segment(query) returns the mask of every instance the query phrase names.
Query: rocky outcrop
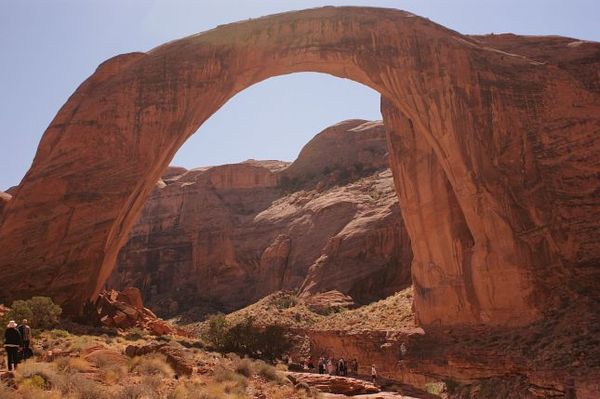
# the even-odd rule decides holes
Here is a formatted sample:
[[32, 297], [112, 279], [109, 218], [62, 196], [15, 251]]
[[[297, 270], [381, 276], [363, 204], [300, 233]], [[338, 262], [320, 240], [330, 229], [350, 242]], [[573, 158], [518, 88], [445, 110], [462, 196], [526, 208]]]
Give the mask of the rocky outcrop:
[[600, 102], [597, 73], [600, 44], [574, 40], [516, 39], [506, 44], [465, 36], [409, 13], [388, 9], [327, 7], [281, 14], [223, 26], [204, 33], [170, 42], [146, 53], [125, 54], [104, 62], [75, 92], [47, 128], [30, 169], [3, 214], [0, 229], [0, 282], [2, 303], [39, 294], [48, 295], [72, 313], [79, 311], [86, 300], [99, 294], [146, 199], [182, 143], [221, 106], [240, 91], [269, 77], [303, 71], [320, 72], [354, 80], [381, 92], [398, 195], [414, 253], [415, 307], [420, 323], [427, 326], [464, 324], [525, 325], [566, 304], [599, 300], [600, 200], [598, 189]]
[[186, 335], [186, 333], [159, 318], [151, 311], [143, 306], [141, 295], [137, 288], [129, 287], [120, 292], [115, 290], [106, 291], [100, 294], [96, 302], [96, 306], [100, 323], [105, 326], [123, 329], [128, 329], [134, 327], [145, 329], [150, 333], [157, 336], [168, 335]]
[[[387, 160], [385, 133], [381, 122], [350, 120], [326, 129], [309, 142], [291, 165], [274, 161], [254, 161], [187, 171], [170, 167], [152, 193], [118, 258], [116, 268], [107, 283], [118, 290], [128, 286], [139, 287], [147, 304], [162, 315], [175, 315], [196, 306], [200, 312], [227, 311], [243, 307], [277, 290], [298, 290], [304, 295], [335, 290], [351, 296], [349, 302], [366, 303], [385, 297], [410, 284], [411, 243], [402, 223]], [[334, 158], [327, 153], [335, 146]]]
[[352, 396], [377, 393], [381, 390], [371, 383], [359, 379], [335, 376], [333, 375], [289, 372], [285, 375], [295, 384], [304, 384], [321, 392]]

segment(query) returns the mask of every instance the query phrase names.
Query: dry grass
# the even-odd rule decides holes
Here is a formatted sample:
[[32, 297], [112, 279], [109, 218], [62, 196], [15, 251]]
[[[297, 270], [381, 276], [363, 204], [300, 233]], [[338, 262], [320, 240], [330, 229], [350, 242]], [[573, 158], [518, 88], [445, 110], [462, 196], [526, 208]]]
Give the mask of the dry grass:
[[[237, 311], [226, 315], [227, 322], [233, 325], [252, 318], [258, 326], [278, 325], [290, 328], [308, 328], [326, 317], [313, 311], [296, 298], [293, 294], [284, 292], [276, 292], [265, 297], [257, 302]], [[207, 322], [203, 322], [185, 326], [190, 330], [201, 336], [205, 335], [208, 327]]]
[[130, 360], [129, 365], [129, 370], [133, 372], [137, 372], [143, 375], [158, 375], [164, 377], [171, 378], [174, 376], [174, 372], [170, 365], [167, 363], [164, 355], [152, 354], [151, 355], [147, 355], [136, 357]]
[[48, 390], [60, 387], [64, 384], [63, 379], [61, 374], [59, 374], [55, 364], [49, 363], [42, 363], [29, 360], [20, 364], [15, 373], [15, 381], [18, 386], [23, 388], [30, 389]]
[[412, 308], [413, 296], [412, 287], [409, 287], [387, 298], [359, 308], [338, 313], [322, 319], [313, 325], [311, 329], [318, 330], [331, 330], [351, 332], [369, 330], [380, 330], [391, 331], [412, 328], [416, 327]]
[[[225, 356], [194, 348], [182, 348], [204, 372], [176, 379], [173, 371], [163, 355], [151, 354], [129, 359], [121, 354], [128, 341], [119, 337], [111, 339], [112, 344], [107, 348], [107, 336], [74, 335], [62, 330], [43, 332], [36, 344], [54, 350], [59, 349], [64, 351], [63, 355], [50, 362], [43, 362], [30, 360], [21, 364], [16, 373], [16, 389], [0, 384], [0, 399], [106, 399], [110, 398], [121, 399], [237, 399], [254, 398], [259, 393], [270, 399], [299, 399], [312, 397], [293, 388], [276, 368], [266, 363], [231, 355]], [[37, 354], [43, 353], [38, 349]]]

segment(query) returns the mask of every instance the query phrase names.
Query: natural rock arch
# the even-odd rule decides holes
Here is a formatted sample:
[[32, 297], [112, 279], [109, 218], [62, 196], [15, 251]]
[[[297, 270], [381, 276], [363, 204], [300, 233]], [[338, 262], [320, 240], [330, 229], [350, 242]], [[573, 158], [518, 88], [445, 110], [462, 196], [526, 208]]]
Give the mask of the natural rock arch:
[[[402, 209], [414, 250], [415, 306], [419, 320], [425, 325], [465, 323], [520, 324], [533, 320], [552, 300], [544, 290], [558, 288], [573, 266], [598, 258], [598, 249], [590, 245], [589, 228], [598, 229], [594, 223], [585, 225], [585, 215], [574, 214], [574, 224], [556, 217], [570, 208], [582, 181], [594, 178], [593, 160], [563, 158], [561, 172], [552, 166], [563, 155], [554, 143], [565, 135], [580, 137], [579, 146], [595, 140], [586, 133], [598, 123], [598, 94], [556, 66], [485, 47], [482, 43], [405, 12], [386, 9], [329, 7], [283, 14], [222, 26], [210, 31], [167, 43], [149, 52], [120, 55], [104, 63], [77, 90], [59, 112], [43, 136], [32, 166], [3, 212], [0, 227], [0, 283], [3, 300], [48, 293], [72, 312], [98, 293], [115, 262], [118, 251], [153, 185], [184, 141], [231, 97], [249, 86], [269, 77], [303, 71], [321, 72], [363, 83], [383, 94], [382, 111], [389, 133], [390, 152]], [[556, 200], [558, 181], [564, 176], [579, 176], [560, 201]], [[580, 125], [564, 123], [583, 115], [590, 116]]]

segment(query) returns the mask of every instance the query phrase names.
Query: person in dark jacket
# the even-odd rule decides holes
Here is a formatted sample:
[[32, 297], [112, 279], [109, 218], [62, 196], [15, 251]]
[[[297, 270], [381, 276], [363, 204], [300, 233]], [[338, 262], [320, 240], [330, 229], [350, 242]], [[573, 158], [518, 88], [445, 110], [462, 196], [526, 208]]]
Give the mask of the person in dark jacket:
[[21, 335], [22, 343], [23, 359], [25, 360], [31, 357], [31, 351], [30, 347], [31, 339], [31, 329], [28, 323], [28, 319], [23, 319], [22, 324], [17, 327], [18, 330]]
[[22, 345], [22, 340], [21, 335], [18, 330], [15, 321], [11, 320], [8, 324], [5, 333], [5, 339], [4, 346], [7, 353], [7, 367], [9, 371], [15, 370], [18, 362], [18, 352]]

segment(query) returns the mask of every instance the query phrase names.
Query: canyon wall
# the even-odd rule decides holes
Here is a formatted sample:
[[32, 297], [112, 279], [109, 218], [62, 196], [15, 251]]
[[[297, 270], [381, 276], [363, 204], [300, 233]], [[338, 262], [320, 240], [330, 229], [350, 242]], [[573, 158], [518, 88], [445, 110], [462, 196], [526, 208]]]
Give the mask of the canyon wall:
[[169, 168], [150, 196], [117, 259], [117, 266], [108, 281], [109, 286], [119, 289], [134, 285], [142, 291], [146, 304], [163, 315], [178, 314], [195, 307], [201, 312], [230, 311], [247, 305], [274, 291], [294, 290], [303, 295], [336, 289], [353, 297], [357, 303], [366, 303], [383, 298], [409, 285], [412, 255], [409, 238], [402, 222], [388, 162], [385, 131], [382, 122], [350, 120], [325, 129], [306, 145], [292, 164], [274, 161], [248, 161], [243, 163], [196, 169]]

